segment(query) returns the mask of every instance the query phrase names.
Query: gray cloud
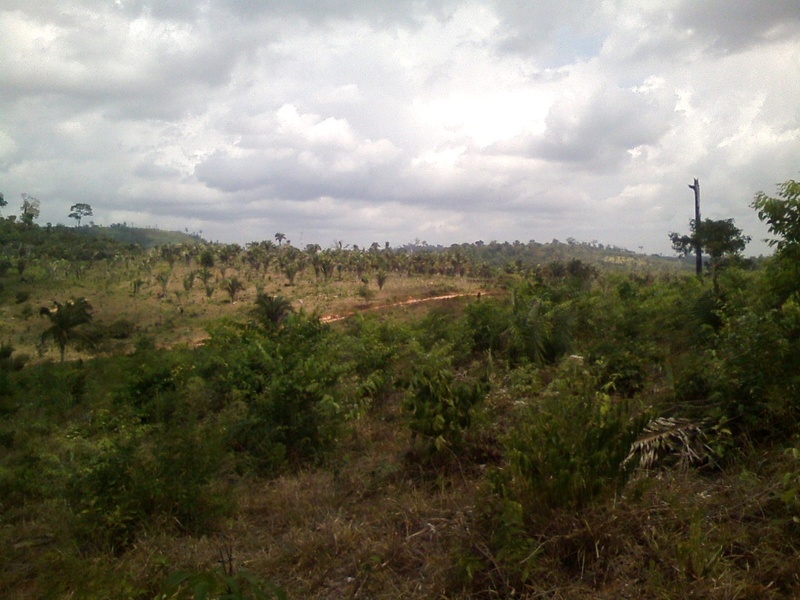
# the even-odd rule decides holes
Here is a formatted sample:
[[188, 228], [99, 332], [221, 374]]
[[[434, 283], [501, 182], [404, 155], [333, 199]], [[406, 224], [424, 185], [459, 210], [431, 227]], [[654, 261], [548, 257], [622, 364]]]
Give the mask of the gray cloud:
[[568, 164], [580, 169], [603, 170], [615, 169], [632, 158], [630, 153], [641, 146], [656, 145], [672, 124], [674, 108], [674, 99], [613, 87], [604, 87], [585, 97], [577, 97], [572, 93], [556, 100], [545, 120], [545, 130], [540, 134], [527, 133], [494, 145], [490, 150], [500, 153], [521, 154], [531, 158]]
[[679, 4], [674, 20], [676, 27], [694, 31], [714, 51], [724, 53], [740, 51], [766, 43], [775, 42], [788, 39], [800, 39], [800, 5], [794, 0], [775, 0], [771, 2], [762, 2], [751, 0], [730, 3], [723, 0], [710, 0], [703, 2], [693, 2], [688, 0]]
[[[0, 30], [6, 43], [0, 61], [0, 185], [11, 206], [23, 191], [42, 200], [42, 221], [64, 222], [71, 203], [90, 201], [98, 224], [123, 221], [204, 231], [210, 238], [244, 242], [285, 231], [293, 241], [405, 242], [417, 238], [444, 243], [478, 240], [578, 238], [669, 253], [666, 232], [685, 229], [690, 214], [686, 183], [700, 176], [710, 217], [732, 216], [755, 238], [760, 226], [748, 205], [754, 192], [796, 175], [800, 147], [800, 9], [794, 0], [619, 2], [406, 1], [274, 2], [141, 0], [100, 3], [93, 0], [8, 0], [0, 10]], [[636, 223], [619, 219], [620, 210], [636, 215]]]

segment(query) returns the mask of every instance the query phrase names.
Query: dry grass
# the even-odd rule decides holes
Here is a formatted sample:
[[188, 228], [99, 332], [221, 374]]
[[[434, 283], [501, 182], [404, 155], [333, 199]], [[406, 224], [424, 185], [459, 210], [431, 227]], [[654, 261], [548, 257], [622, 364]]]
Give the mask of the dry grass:
[[232, 547], [236, 565], [285, 588], [291, 598], [328, 599], [348, 597], [384, 599], [449, 597], [446, 585], [452, 579], [453, 555], [471, 521], [471, 513], [479, 500], [477, 480], [459, 477], [430, 481], [420, 480], [406, 460], [411, 436], [391, 417], [375, 415], [361, 420], [332, 467], [281, 477], [271, 481], [247, 480], [237, 484], [238, 512], [215, 535], [198, 539], [178, 539], [161, 536], [143, 538], [125, 558], [126, 570], [150, 581], [166, 563], [173, 569], [211, 569], [218, 563], [220, 548]]
[[[233, 303], [219, 283], [209, 299], [199, 279], [187, 293], [183, 285], [184, 276], [197, 267], [175, 264], [165, 294], [156, 278], [161, 269], [157, 267], [149, 274], [140, 274], [131, 267], [120, 266], [110, 271], [99, 263], [82, 275], [80, 281], [70, 277], [53, 278], [35, 269], [26, 274], [29, 281], [21, 282], [10, 276], [5, 279], [5, 295], [11, 297], [19, 290], [29, 291], [31, 297], [24, 303], [5, 302], [0, 307], [0, 340], [10, 342], [18, 353], [27, 354], [35, 361], [57, 357], [57, 348], [37, 346], [42, 332], [47, 328], [47, 321], [38, 317], [38, 308], [72, 297], [86, 297], [93, 306], [95, 324], [110, 325], [123, 319], [135, 326], [132, 337], [106, 344], [99, 353], [118, 353], [130, 351], [136, 339], [142, 336], [153, 336], [159, 346], [170, 347], [181, 344], [196, 345], [206, 338], [208, 327], [223, 318], [245, 319], [259, 288], [270, 295], [283, 295], [291, 301], [295, 309], [333, 317], [434, 296], [475, 294], [483, 290], [480, 283], [468, 279], [442, 276], [411, 277], [392, 273], [382, 291], [371, 285], [372, 297], [367, 301], [359, 295], [360, 282], [352, 272], [326, 281], [316, 280], [310, 268], [298, 275], [293, 286], [288, 285], [284, 276], [274, 270], [256, 277], [244, 268], [226, 270], [226, 278], [237, 277], [246, 285]], [[90, 358], [89, 353], [67, 348], [67, 359]], [[138, 292], [133, 294], [133, 282], [138, 279], [143, 282]], [[214, 269], [215, 278], [221, 280], [221, 273]], [[29, 315], [22, 314], [27, 305]]]
[[[502, 578], [523, 565], [502, 563], [502, 556], [491, 545], [483, 517], [488, 502], [485, 469], [472, 468], [420, 473], [419, 465], [409, 460], [411, 440], [396, 406], [391, 405], [360, 420], [325, 467], [269, 480], [247, 479], [235, 483], [239, 510], [212, 535], [197, 538], [168, 536], [162, 533], [145, 536], [114, 566], [153, 598], [166, 575], [179, 569], [206, 570], [219, 566], [220, 550], [231, 547], [236, 566], [282, 586], [293, 599], [375, 598], [454, 598], [661, 599], [666, 598], [761, 599], [797, 597], [800, 592], [800, 560], [795, 549], [800, 542], [800, 530], [779, 498], [782, 470], [790, 467], [780, 455], [723, 473], [704, 474], [692, 469], [663, 470], [634, 478], [621, 493], [580, 512], [553, 512], [530, 534], [536, 548], [526, 563], [531, 575], [525, 584]], [[470, 583], [458, 570], [459, 563], [471, 551], [487, 568]]]

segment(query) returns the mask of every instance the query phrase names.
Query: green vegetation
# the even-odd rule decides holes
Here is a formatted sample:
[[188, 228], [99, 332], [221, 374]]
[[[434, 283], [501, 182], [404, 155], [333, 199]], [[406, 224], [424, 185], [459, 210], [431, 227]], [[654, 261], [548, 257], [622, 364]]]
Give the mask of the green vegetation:
[[64, 361], [66, 346], [73, 339], [74, 331], [78, 326], [90, 323], [92, 318], [92, 308], [85, 298], [71, 299], [63, 304], [56, 302], [52, 309], [45, 307], [40, 308], [40, 315], [48, 317], [51, 326], [42, 333], [41, 338], [43, 342], [50, 338], [58, 345], [62, 362]]
[[747, 237], [727, 220], [700, 228], [713, 268], [700, 279], [680, 260], [655, 259], [593, 244], [480, 243], [451, 246], [294, 248], [283, 233], [252, 245], [206, 244], [195, 238], [145, 249], [94, 234], [96, 227], [40, 227], [34, 219], [0, 220], [0, 545], [0, 587], [7, 598], [369, 598], [626, 597], [781, 598], [799, 596], [800, 412], [797, 183], [787, 181], [774, 199], [760, 192], [752, 204], [775, 237], [776, 255], [756, 265], [737, 258]]

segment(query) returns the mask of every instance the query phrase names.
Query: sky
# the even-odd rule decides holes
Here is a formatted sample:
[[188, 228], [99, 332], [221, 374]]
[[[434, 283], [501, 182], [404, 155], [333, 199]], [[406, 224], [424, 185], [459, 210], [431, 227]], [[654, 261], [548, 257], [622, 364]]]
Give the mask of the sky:
[[116, 223], [200, 233], [207, 240], [243, 244], [285, 234], [294, 246], [424, 242], [428, 244], [573, 239], [671, 255], [669, 232], [687, 233], [694, 211], [693, 178], [700, 180], [702, 218], [734, 220], [753, 239], [746, 254], [768, 253], [766, 228], [749, 205], [759, 190], [774, 194], [778, 182], [800, 178], [800, 0], [203, 0], [0, 0], [0, 190], [8, 203], [2, 214], [18, 214], [23, 192], [41, 200], [40, 223], [76, 223], [67, 218], [73, 203], [89, 203], [98, 226]]

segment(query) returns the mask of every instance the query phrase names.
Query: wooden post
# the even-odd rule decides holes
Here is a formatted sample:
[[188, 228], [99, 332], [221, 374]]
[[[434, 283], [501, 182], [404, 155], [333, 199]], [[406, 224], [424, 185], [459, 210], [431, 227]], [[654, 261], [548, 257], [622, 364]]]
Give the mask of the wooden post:
[[694, 190], [695, 200], [695, 240], [696, 262], [696, 273], [698, 277], [702, 277], [702, 247], [699, 237], [699, 233], [701, 225], [700, 206], [700, 188], [698, 179], [694, 178], [694, 183], [689, 185], [689, 188]]

